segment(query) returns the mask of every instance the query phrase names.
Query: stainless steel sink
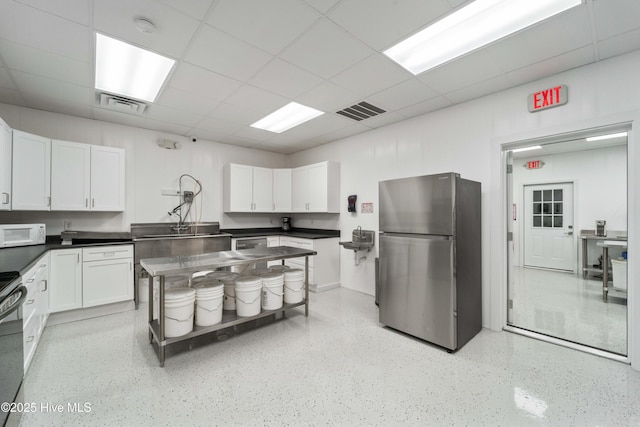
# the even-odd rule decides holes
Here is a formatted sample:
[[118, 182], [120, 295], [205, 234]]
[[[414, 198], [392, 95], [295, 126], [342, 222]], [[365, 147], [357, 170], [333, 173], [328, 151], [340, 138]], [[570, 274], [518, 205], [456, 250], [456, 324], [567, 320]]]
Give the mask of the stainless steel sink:
[[362, 230], [360, 227], [352, 231], [352, 241], [339, 242], [340, 245], [347, 249], [357, 251], [362, 251], [364, 250], [369, 251], [373, 248], [375, 239], [375, 231], [371, 230]]

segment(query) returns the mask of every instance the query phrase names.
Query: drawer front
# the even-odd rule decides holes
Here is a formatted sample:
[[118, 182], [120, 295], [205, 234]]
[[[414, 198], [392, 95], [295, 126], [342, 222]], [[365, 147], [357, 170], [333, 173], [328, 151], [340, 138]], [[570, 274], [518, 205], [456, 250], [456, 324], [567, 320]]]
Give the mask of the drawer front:
[[24, 329], [33, 316], [36, 310], [37, 304], [37, 285], [34, 280], [32, 283], [24, 283], [27, 290], [27, 297], [22, 306], [22, 313]]
[[92, 261], [97, 261], [113, 259], [133, 258], [133, 245], [118, 245], [114, 246], [105, 246], [89, 248], [83, 248], [83, 262]]

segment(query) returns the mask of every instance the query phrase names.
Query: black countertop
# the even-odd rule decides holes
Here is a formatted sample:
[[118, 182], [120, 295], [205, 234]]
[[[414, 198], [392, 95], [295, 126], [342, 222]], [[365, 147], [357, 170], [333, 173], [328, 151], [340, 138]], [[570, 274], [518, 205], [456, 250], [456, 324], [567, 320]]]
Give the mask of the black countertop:
[[257, 228], [235, 229], [222, 229], [219, 231], [230, 234], [232, 238], [246, 238], [255, 237], [278, 236], [286, 236], [310, 239], [339, 238], [340, 236], [340, 230], [334, 230], [311, 229], [303, 228], [296, 228], [289, 231], [284, 231], [279, 227], [272, 228]]
[[46, 244], [8, 248], [4, 248], [0, 249], [0, 273], [10, 272], [13, 273], [24, 273], [41, 256], [50, 250], [61, 249], [81, 248], [86, 247], [111, 245], [132, 244], [132, 240], [124, 240], [120, 239], [116, 240], [81, 242], [74, 241], [73, 245], [62, 245], [60, 236], [47, 236]]

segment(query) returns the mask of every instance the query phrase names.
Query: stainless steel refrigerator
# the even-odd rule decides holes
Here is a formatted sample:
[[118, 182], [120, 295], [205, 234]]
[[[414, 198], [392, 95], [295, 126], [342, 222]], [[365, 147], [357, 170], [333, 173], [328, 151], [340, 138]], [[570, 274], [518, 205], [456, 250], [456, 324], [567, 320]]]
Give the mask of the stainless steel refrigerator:
[[379, 182], [379, 292], [378, 298], [380, 323], [453, 351], [460, 348], [482, 329], [481, 296], [481, 183], [460, 178], [455, 172]]

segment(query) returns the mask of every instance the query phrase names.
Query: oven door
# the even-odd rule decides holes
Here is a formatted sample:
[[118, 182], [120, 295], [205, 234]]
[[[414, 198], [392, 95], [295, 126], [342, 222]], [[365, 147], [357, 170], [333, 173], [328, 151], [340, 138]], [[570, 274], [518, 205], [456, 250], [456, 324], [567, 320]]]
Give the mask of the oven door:
[[[23, 286], [18, 286], [15, 290], [10, 293], [0, 301], [0, 385], [0, 402], [14, 402], [21, 385], [24, 374], [23, 333], [23, 325], [20, 307], [21, 307], [27, 296], [27, 289]], [[0, 425], [4, 425], [10, 412], [0, 411]]]

